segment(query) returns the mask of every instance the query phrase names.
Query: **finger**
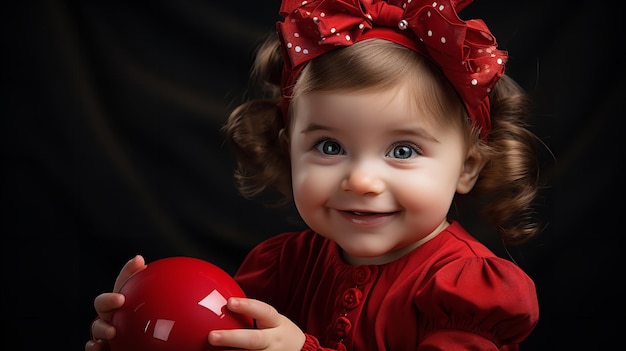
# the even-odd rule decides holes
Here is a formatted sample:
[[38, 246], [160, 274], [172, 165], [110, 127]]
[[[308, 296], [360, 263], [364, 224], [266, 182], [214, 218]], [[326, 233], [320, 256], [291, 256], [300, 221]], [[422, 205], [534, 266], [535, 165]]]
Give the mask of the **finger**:
[[85, 351], [105, 351], [109, 350], [108, 344], [105, 341], [101, 340], [90, 340], [86, 342], [85, 347]]
[[134, 274], [146, 268], [145, 260], [142, 255], [137, 255], [126, 263], [120, 272], [115, 282], [113, 292], [119, 292], [122, 286], [126, 281], [129, 278]]
[[[101, 319], [96, 319], [92, 324], [91, 329], [91, 333], [93, 341], [110, 340], [114, 338], [116, 334], [116, 330], [112, 325], [105, 321]], [[96, 347], [93, 344], [92, 347]]]
[[93, 340], [90, 340], [86, 342], [85, 347], [85, 351], [100, 351], [99, 347], [98, 349], [98, 344], [97, 342]]
[[246, 298], [231, 297], [227, 302], [227, 308], [233, 312], [245, 315], [256, 320], [256, 324], [259, 329], [272, 328], [279, 326], [282, 318], [275, 308], [268, 304], [258, 300]]
[[117, 293], [102, 293], [95, 298], [94, 303], [94, 307], [100, 318], [106, 321], [110, 321], [113, 312], [118, 309], [122, 307], [125, 301], [125, 296], [121, 294]]
[[261, 330], [255, 329], [233, 329], [229, 330], [215, 330], [210, 332], [208, 338], [210, 345], [221, 347], [236, 348], [255, 350], [263, 350], [269, 348], [269, 342]]

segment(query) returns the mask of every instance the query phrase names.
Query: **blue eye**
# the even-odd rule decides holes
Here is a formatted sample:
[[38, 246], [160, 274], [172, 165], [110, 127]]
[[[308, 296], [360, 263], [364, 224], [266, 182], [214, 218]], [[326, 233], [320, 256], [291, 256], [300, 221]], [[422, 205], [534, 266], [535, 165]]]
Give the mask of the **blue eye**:
[[320, 141], [315, 144], [315, 149], [321, 153], [327, 155], [338, 155], [345, 154], [341, 146], [337, 141], [328, 139], [327, 139]]
[[386, 156], [389, 157], [399, 159], [408, 159], [416, 156], [420, 154], [416, 147], [410, 145], [404, 144], [394, 144]]

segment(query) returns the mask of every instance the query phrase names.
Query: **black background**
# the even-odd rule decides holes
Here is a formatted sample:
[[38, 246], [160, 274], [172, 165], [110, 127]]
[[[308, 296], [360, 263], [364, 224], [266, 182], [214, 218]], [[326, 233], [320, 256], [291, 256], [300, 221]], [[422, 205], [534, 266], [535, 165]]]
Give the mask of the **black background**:
[[[264, 208], [260, 203], [240, 198], [232, 180], [233, 161], [220, 129], [229, 111], [244, 98], [254, 49], [277, 20], [279, 1], [69, 1], [9, 2], [2, 9], [2, 169], [3, 349], [22, 350], [49, 349], [81, 350], [88, 336], [90, 322], [94, 316], [93, 297], [110, 289], [122, 264], [139, 252], [149, 261], [168, 256], [185, 255], [207, 259], [232, 273], [251, 246], [278, 232], [300, 227], [293, 209], [279, 210]], [[575, 1], [505, 1], [481, 0], [460, 13], [463, 19], [482, 17], [511, 56], [507, 72], [534, 96], [537, 108], [532, 128], [554, 154], [542, 152], [543, 179], [551, 185], [543, 191], [539, 212], [548, 225], [539, 238], [509, 253], [536, 281], [542, 316], [535, 332], [522, 346], [522, 350], [595, 350], [617, 344], [625, 327], [621, 236], [624, 162], [623, 151], [624, 56], [618, 54], [623, 38], [621, 13], [607, 3]], [[504, 251], [487, 236], [480, 237], [499, 254]]]

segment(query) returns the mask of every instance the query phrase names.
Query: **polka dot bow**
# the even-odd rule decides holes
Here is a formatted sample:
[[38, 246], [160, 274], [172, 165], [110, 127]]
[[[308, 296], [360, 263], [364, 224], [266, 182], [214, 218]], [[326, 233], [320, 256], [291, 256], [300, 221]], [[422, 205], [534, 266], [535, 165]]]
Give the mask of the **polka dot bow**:
[[496, 40], [482, 20], [461, 20], [456, 12], [466, 7], [473, 0], [405, 0], [401, 1], [355, 0], [282, 0], [280, 14], [285, 20], [277, 22], [277, 29], [281, 42], [285, 64], [283, 73], [282, 90], [283, 97], [282, 106], [285, 117], [293, 87], [301, 70], [308, 61], [338, 47], [348, 46], [367, 38], [380, 38], [389, 40], [412, 49], [428, 58], [438, 66], [459, 94], [471, 119], [481, 128], [481, 137], [485, 138], [490, 130], [489, 103], [488, 95], [490, 90], [504, 73], [507, 52], [497, 49]]

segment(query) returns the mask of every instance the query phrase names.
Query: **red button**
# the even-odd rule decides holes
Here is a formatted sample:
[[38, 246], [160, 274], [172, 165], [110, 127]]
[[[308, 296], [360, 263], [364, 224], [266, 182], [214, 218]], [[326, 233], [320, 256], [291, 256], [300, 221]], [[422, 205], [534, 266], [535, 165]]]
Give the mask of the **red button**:
[[366, 266], [360, 266], [355, 268], [353, 274], [353, 278], [354, 282], [358, 285], [360, 285], [368, 283], [371, 277], [371, 270]]
[[346, 309], [350, 310], [355, 308], [361, 303], [363, 296], [363, 294], [359, 289], [355, 288], [351, 288], [347, 290], [346, 290], [344, 294], [343, 300], [343, 304]]
[[349, 334], [352, 326], [350, 321], [348, 318], [341, 316], [342, 317], [338, 317], [335, 323], [335, 329], [336, 335], [343, 338]]

